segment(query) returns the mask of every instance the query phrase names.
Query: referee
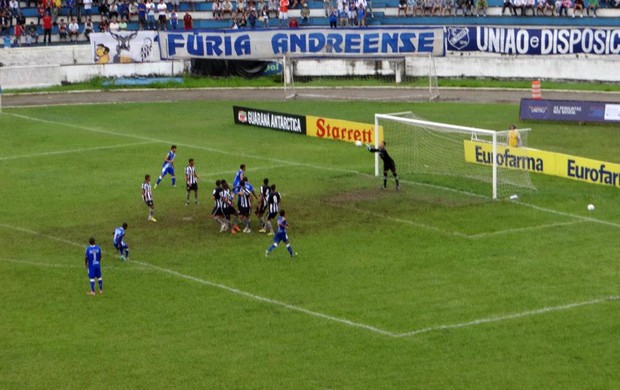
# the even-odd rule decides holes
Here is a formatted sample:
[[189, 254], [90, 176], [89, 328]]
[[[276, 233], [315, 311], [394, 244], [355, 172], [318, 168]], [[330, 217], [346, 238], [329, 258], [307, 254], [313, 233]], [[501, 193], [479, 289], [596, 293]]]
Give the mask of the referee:
[[378, 153], [384, 164], [383, 173], [384, 177], [383, 182], [383, 189], [386, 189], [387, 183], [388, 171], [391, 171], [393, 175], [395, 180], [396, 190], [399, 191], [399, 182], [395, 164], [394, 160], [390, 156], [386, 148], [386, 142], [382, 141], [379, 146], [379, 148], [374, 148], [367, 144], [367, 150], [372, 153]]

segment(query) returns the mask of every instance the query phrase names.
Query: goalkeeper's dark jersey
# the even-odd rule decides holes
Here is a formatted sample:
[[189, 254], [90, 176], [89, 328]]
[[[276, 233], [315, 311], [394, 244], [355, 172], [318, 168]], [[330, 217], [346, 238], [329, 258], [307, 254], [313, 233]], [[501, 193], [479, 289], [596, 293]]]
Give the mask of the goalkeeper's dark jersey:
[[381, 149], [382, 148], [369, 148], [368, 150], [371, 152], [375, 153], [379, 153], [380, 158], [383, 160], [384, 164], [384, 168], [385, 170], [389, 170], [393, 168], [395, 169], [395, 163], [385, 148]]

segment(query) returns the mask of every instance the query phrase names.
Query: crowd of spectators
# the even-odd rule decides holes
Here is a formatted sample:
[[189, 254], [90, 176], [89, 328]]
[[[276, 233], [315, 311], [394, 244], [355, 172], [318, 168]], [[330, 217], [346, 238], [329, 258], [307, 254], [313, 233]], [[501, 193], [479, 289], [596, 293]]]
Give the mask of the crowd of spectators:
[[[578, 16], [583, 17], [585, 13], [589, 16], [596, 17], [596, 12], [600, 6], [599, 0], [588, 0], [588, 5], [585, 4], [585, 0], [504, 0], [500, 15], [505, 15], [507, 10], [510, 15], [515, 16], [569, 16], [568, 9], [573, 11], [569, 14], [573, 17]], [[399, 0], [398, 9], [398, 16], [477, 16], [487, 17], [488, 0]], [[620, 8], [620, 0], [609, 0], [610, 6]]]
[[[178, 13], [181, 0], [25, 0], [20, 3], [36, 10], [36, 21], [27, 22], [18, 0], [0, 0], [0, 16], [1, 32], [4, 37], [12, 36], [12, 45], [51, 44], [52, 30], [56, 31], [61, 42], [77, 42], [82, 35], [86, 41], [92, 32], [119, 31], [128, 30], [130, 22], [136, 21], [139, 29], [144, 30], [193, 29], [192, 14], [188, 11], [181, 17]], [[311, 12], [307, 0], [210, 0], [212, 4], [211, 8], [212, 18], [216, 20], [230, 19], [232, 28], [243, 28], [270, 27], [270, 19], [277, 19], [279, 27], [296, 27], [309, 24]], [[504, 0], [500, 15], [525, 16], [595, 16], [602, 2], [611, 8], [620, 8], [620, 0]], [[397, 16], [487, 16], [488, 0], [398, 0]], [[324, 15], [332, 28], [348, 26], [366, 26], [368, 17], [373, 14], [368, 0], [322, 0]], [[300, 9], [300, 21], [288, 15], [289, 9]], [[99, 15], [99, 23], [93, 23], [93, 10], [96, 5]], [[190, 0], [191, 9], [194, 10], [194, 1]], [[41, 32], [44, 38], [39, 42]]]

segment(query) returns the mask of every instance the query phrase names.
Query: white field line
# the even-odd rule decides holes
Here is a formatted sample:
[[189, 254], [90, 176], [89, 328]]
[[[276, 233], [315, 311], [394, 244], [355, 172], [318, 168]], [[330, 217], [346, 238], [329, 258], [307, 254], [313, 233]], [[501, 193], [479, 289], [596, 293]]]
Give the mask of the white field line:
[[596, 219], [596, 218], [582, 216], [561, 211], [559, 211], [538, 206], [521, 202], [514, 202], [514, 203], [527, 207], [531, 208], [535, 210], [549, 213], [553, 214], [567, 217], [571, 217], [585, 222], [589, 222], [601, 224], [612, 227], [620, 228], [620, 224], [608, 221]]
[[371, 211], [342, 205], [331, 204], [331, 206], [336, 207], [353, 212], [358, 212], [399, 223], [414, 226], [423, 229], [467, 239], [475, 239], [484, 238], [492, 236], [512, 233], [517, 232], [523, 232], [576, 224], [587, 222], [579, 220], [531, 226], [519, 228], [508, 229], [491, 232], [474, 234], [468, 234], [456, 231], [438, 228], [438, 227], [421, 223], [406, 219], [392, 217]]
[[170, 145], [175, 144], [178, 146], [191, 148], [229, 156], [244, 157], [260, 160], [273, 162], [279, 164], [288, 164], [335, 172], [358, 174], [364, 174], [354, 170], [329, 167], [286, 160], [276, 159], [258, 155], [254, 155], [242, 153], [225, 151], [218, 149], [166, 140], [149, 137], [110, 131], [97, 128], [82, 126], [63, 122], [47, 120], [18, 114], [10, 113], [9, 115], [19, 118], [37, 122], [60, 125], [68, 127], [92, 132], [123, 137], [138, 139], [150, 142], [156, 142]]
[[387, 220], [416, 227], [427, 230], [429, 230], [448, 235], [452, 235], [463, 238], [469, 238], [469, 236], [460, 232], [445, 230], [434, 226], [421, 223], [406, 219], [397, 218], [378, 213], [371, 211], [353, 207], [349, 207], [342, 205], [330, 204], [330, 206], [336, 207], [356, 213], [363, 213], [375, 217], [382, 219], [387, 219]]
[[[348, 169], [329, 167], [286, 160], [269, 158], [262, 156], [234, 153], [206, 147], [188, 144], [183, 144], [177, 143], [177, 145], [221, 154], [225, 155], [240, 156], [261, 160], [274, 162], [280, 164], [288, 164], [322, 170], [336, 172], [347, 173], [373, 177], [372, 175], [357, 171]], [[167, 144], [174, 144], [173, 141], [164, 140], [131, 134], [119, 133], [96, 128], [81, 126], [63, 122], [46, 120], [19, 114], [9, 113], [9, 115], [23, 119], [44, 123], [55, 124], [82, 130], [143, 140], [143, 141], [156, 142]], [[605, 225], [617, 228], [620, 228], [620, 224], [616, 223], [554, 210], [517, 201], [514, 203], [540, 211], [563, 216], [575, 218], [581, 220]], [[486, 199], [490, 199], [490, 197], [473, 193], [430, 184], [417, 182], [413, 181], [401, 180], [401, 182], [463, 194], [469, 196]]]
[[[304, 167], [333, 172], [347, 173], [369, 177], [374, 177], [373, 175], [355, 170], [338, 168], [287, 160], [271, 158], [260, 155], [256, 155], [226, 151], [202, 146], [180, 143], [173, 141], [149, 137], [110, 131], [97, 128], [82, 126], [63, 122], [47, 120], [19, 114], [10, 113], [6, 115], [11, 115], [18, 118], [39, 122], [60, 125], [81, 130], [104, 134], [130, 138], [139, 139], [144, 141], [161, 143], [170, 145], [175, 144], [178, 146], [186, 147], [224, 155], [250, 158], [258, 160], [269, 161], [279, 164]], [[401, 182], [426, 187], [438, 189], [484, 199], [490, 199], [490, 197], [465, 191], [424, 183], [400, 179]]]
[[602, 298], [594, 299], [589, 301], [572, 303], [556, 306], [545, 307], [540, 309], [511, 314], [500, 316], [489, 317], [461, 323], [454, 324], [433, 326], [412, 331], [398, 334], [395, 337], [401, 338], [414, 336], [432, 332], [462, 328], [517, 319], [554, 312], [563, 311], [588, 306], [611, 302], [620, 300], [620, 296], [609, 296]]
[[232, 287], [222, 284], [199, 278], [172, 270], [147, 263], [138, 261], [133, 261], [144, 266], [152, 268], [164, 273], [201, 284], [224, 290], [233, 294], [238, 295], [257, 301], [285, 308], [292, 311], [296, 311], [310, 316], [344, 324], [348, 326], [364, 329], [372, 332], [392, 337], [398, 337], [395, 333], [388, 331], [369, 325], [348, 320], [348, 319], [337, 317], [308, 309], [269, 298], [257, 295]]
[[48, 235], [32, 230], [25, 228], [7, 224], [0, 224], [0, 228], [5, 228], [10, 230], [14, 230], [33, 235], [46, 238], [51, 240], [60, 242], [69, 245], [76, 247], [85, 248], [87, 244], [81, 244], [54, 236]]
[[77, 153], [93, 151], [113, 149], [133, 146], [137, 146], [151, 144], [156, 143], [152, 141], [145, 141], [147, 142], [132, 143], [116, 145], [106, 146], [87, 148], [81, 148], [56, 151], [45, 152], [33, 154], [2, 157], [0, 157], [0, 161], [13, 160], [19, 159], [30, 158], [59, 155], [73, 153]]
[[[13, 259], [9, 258], [0, 257], [0, 261], [5, 262], [39, 267], [54, 268], [84, 269], [84, 265], [74, 265], [55, 263], [46, 263], [30, 261]], [[146, 268], [140, 264], [136, 264], [136, 266], [127, 267], [123, 267], [112, 265], [107, 265], [106, 263], [105, 268], [110, 269], [119, 270], [117, 269], [127, 270], [144, 271]], [[130, 262], [126, 264], [131, 264], [134, 262]]]
[[[620, 300], [619, 296], [610, 296], [589, 301], [566, 304], [501, 316], [495, 316], [462, 323], [433, 326], [403, 333], [398, 333], [378, 328], [373, 326], [326, 314], [257, 295], [232, 287], [222, 284], [202, 279], [162, 267], [139, 261], [132, 260], [133, 263], [183, 279], [224, 290], [253, 300], [299, 312], [310, 316], [362, 329], [393, 338], [404, 338], [444, 330], [462, 328], [538, 315], [608, 302]], [[2, 224], [0, 227], [5, 227], [68, 244], [77, 247], [83, 247], [84, 245], [40, 233], [29, 229]]]
[[526, 227], [518, 228], [506, 229], [497, 231], [467, 235], [468, 238], [475, 239], [484, 238], [493, 236], [518, 232], [525, 232], [544, 229], [564, 226], [568, 226], [581, 223], [585, 223], [587, 221], [578, 220], [574, 220], [576, 221], [561, 222], [549, 224], [538, 225]]
[[[291, 163], [289, 164], [277, 164], [262, 166], [247, 168], [245, 172], [251, 172], [265, 170], [270, 169], [281, 168], [299, 165], [298, 163]], [[214, 178], [218, 178], [224, 175], [229, 175], [231, 172], [231, 170], [225, 170], [227, 171], [214, 172], [210, 172], [204, 175], [200, 175], [200, 181], [205, 181], [201, 178], [209, 177]], [[255, 182], [259, 182], [254, 180], [253, 180]], [[262, 183], [262, 179], [260, 182]]]

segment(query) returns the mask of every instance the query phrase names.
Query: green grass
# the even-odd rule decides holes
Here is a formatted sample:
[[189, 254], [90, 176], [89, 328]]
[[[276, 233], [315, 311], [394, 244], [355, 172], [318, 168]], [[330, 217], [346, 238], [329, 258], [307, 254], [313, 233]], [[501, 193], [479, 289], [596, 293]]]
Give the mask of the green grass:
[[[282, 87], [281, 76], [262, 77], [250, 79], [235, 76], [227, 77], [199, 77], [185, 76], [182, 83], [168, 82], [134, 86], [118, 85], [113, 84], [114, 79], [95, 78], [87, 82], [69, 84], [45, 88], [40, 88], [17, 90], [5, 90], [9, 93], [81, 91], [94, 89], [106, 91], [111, 90], [127, 89], [202, 88], [273, 87]], [[487, 88], [510, 88], [531, 89], [531, 80], [515, 80], [456, 78], [438, 78], [438, 87]], [[298, 86], [328, 87], [357, 86], [375, 87], [380, 86], [394, 86], [393, 81], [367, 78], [355, 78], [343, 79], [323, 77], [298, 82]], [[544, 80], [542, 85], [545, 90], [571, 90], [616, 92], [620, 91], [620, 83], [570, 82], [550, 81]], [[428, 85], [428, 78], [415, 78], [399, 85], [401, 86], [424, 87]]]
[[[619, 301], [609, 301], [506, 320], [443, 330], [439, 327], [620, 295], [616, 244], [620, 223], [618, 190], [533, 174], [532, 179], [538, 190], [521, 197], [526, 205], [482, 198], [419, 184], [402, 172], [403, 191], [381, 191], [372, 173], [372, 156], [352, 145], [232, 124], [232, 104], [289, 112], [372, 122], [372, 113], [412, 110], [424, 118], [466, 125], [497, 129], [518, 120], [518, 107], [509, 105], [307, 102], [194, 102], [7, 109], [1, 117], [0, 196], [5, 206], [0, 218], [0, 389], [95, 388], [337, 388], [608, 389], [620, 387], [618, 344]], [[257, 185], [265, 176], [278, 185], [291, 225], [291, 243], [300, 256], [292, 262], [283, 247], [264, 259], [270, 239], [260, 234], [221, 234], [209, 216], [211, 183], [219, 177], [231, 180], [239, 163], [248, 164], [247, 176]], [[610, 126], [531, 123], [529, 146], [617, 162], [620, 138]], [[185, 208], [183, 188], [172, 188], [168, 177], [155, 192], [157, 224], [146, 223], [147, 210], [138, 197], [144, 173], [156, 176], [171, 142], [179, 145], [176, 168], [179, 175], [187, 158], [197, 159], [202, 204]], [[92, 234], [104, 249], [103, 271], [106, 295], [88, 297], [82, 246]], [[132, 261], [120, 263], [111, 246], [112, 230], [126, 220], [129, 225], [127, 235]], [[404, 337], [393, 337], [352, 323], [400, 334], [431, 327], [435, 330]], [[243, 295], [239, 291], [294, 306], [302, 311]], [[443, 177], [433, 183], [458, 189], [458, 182]], [[598, 205], [595, 214], [584, 210], [587, 203]], [[488, 193], [488, 186], [473, 186], [481, 193]]]

